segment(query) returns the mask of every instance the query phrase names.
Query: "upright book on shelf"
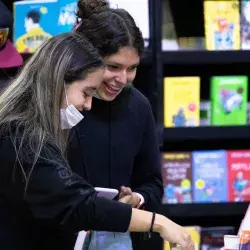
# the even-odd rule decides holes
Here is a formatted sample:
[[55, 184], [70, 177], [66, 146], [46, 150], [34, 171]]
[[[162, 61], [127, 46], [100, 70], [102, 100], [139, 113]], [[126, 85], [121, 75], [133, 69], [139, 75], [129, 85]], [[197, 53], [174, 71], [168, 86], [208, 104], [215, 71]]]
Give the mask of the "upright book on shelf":
[[14, 35], [13, 39], [16, 47], [19, 53], [34, 53], [41, 44], [57, 33], [56, 24], [57, 22], [58, 4], [57, 0], [43, 0], [39, 1], [22, 1], [14, 3]]
[[227, 202], [228, 198], [227, 163], [227, 156], [225, 150], [215, 150], [211, 151], [193, 151], [193, 162], [192, 166], [193, 170], [193, 182], [194, 202], [199, 203], [222, 202]]
[[162, 153], [162, 172], [163, 178], [164, 192], [163, 203], [192, 203], [192, 165], [191, 152], [177, 152], [175, 153]]
[[199, 107], [200, 101], [200, 77], [166, 77], [164, 80], [164, 127], [178, 127], [199, 126], [200, 122], [200, 111]]
[[230, 1], [226, 0], [222, 1], [223, 0], [219, 0], [215, 1], [204, 1], [204, 16], [205, 32], [206, 48], [209, 50], [236, 50], [240, 49], [240, 20], [239, 5], [239, 1], [231, 0]]
[[211, 125], [226, 125], [224, 126], [233, 125], [247, 125], [247, 109], [248, 87], [248, 80], [247, 76], [217, 76], [211, 78], [211, 98], [210, 96], [211, 102]]
[[227, 151], [228, 162], [228, 166], [229, 172], [228, 171], [229, 189], [229, 200], [233, 202], [235, 202], [250, 201], [250, 150], [231, 150]]
[[245, 49], [249, 50], [250, 48], [250, 1], [248, 0], [243, 0], [245, 1], [241, 1], [241, 16], [240, 14], [241, 22], [241, 32], [240, 36], [241, 40], [241, 49]]

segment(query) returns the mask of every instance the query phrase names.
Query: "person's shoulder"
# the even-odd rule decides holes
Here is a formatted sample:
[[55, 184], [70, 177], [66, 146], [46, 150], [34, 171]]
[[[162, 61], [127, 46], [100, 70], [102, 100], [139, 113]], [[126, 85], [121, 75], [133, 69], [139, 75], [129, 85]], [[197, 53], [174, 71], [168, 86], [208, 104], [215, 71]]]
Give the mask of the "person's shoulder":
[[136, 105], [137, 105], [141, 108], [143, 107], [148, 108], [150, 107], [150, 103], [147, 97], [141, 92], [136, 88], [132, 86], [130, 86], [130, 89], [129, 89], [131, 97], [131, 101]]

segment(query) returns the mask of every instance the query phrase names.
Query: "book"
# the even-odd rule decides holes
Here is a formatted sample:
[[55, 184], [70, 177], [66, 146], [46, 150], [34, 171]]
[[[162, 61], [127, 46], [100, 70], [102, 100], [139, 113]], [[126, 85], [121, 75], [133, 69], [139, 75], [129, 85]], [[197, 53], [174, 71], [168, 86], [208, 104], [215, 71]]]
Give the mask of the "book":
[[250, 1], [248, 0], [243, 0], [245, 1], [241, 1], [241, 11], [240, 15], [241, 23], [241, 32], [240, 36], [241, 40], [241, 49], [246, 49], [246, 50], [250, 49]]
[[225, 150], [215, 150], [211, 151], [193, 151], [193, 165], [192, 163], [193, 170], [193, 182], [194, 202], [202, 203], [211, 202], [224, 202], [228, 201], [228, 197], [227, 166], [227, 155]]
[[50, 38], [57, 33], [56, 26], [57, 20], [58, 6], [58, 2], [55, 0], [44, 0], [42, 1], [26, 1], [14, 2], [13, 6], [14, 10], [14, 30], [13, 37], [14, 43], [19, 53], [34, 53], [37, 49], [42, 43]]
[[177, 153], [162, 153], [162, 172], [163, 178], [164, 192], [163, 203], [192, 203], [192, 160], [190, 152], [179, 152]]
[[229, 184], [228, 182], [229, 188], [228, 186], [229, 194], [229, 201], [236, 202], [246, 201], [250, 201], [250, 150], [229, 150], [228, 152], [227, 150], [228, 164], [228, 176]]
[[165, 77], [164, 82], [164, 127], [178, 127], [199, 126], [200, 120], [200, 112], [199, 108], [200, 104], [200, 77]]
[[248, 88], [248, 76], [215, 76], [211, 78], [211, 91], [210, 95], [211, 105], [211, 125], [247, 125], [247, 110]]
[[58, 0], [58, 15], [57, 26], [58, 34], [64, 33], [72, 31], [76, 23], [77, 19], [76, 13], [77, 11], [77, 0]]
[[240, 49], [240, 20], [239, 5], [239, 1], [233, 0], [228, 1], [226, 0], [222, 1], [218, 0], [216, 1], [204, 1], [204, 18], [205, 32], [206, 48], [209, 50], [236, 50]]
[[250, 230], [248, 231], [242, 230], [240, 234], [240, 237], [239, 250], [250, 250]]

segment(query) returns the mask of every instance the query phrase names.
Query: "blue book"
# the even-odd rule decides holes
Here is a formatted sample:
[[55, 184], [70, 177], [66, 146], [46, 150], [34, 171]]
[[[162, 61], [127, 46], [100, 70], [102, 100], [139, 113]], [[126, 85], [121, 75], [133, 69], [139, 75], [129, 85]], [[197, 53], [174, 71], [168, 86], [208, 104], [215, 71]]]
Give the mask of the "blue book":
[[206, 202], [210, 203], [211, 202], [228, 202], [228, 180], [227, 159], [227, 155], [225, 150], [217, 150], [215, 151], [194, 151], [192, 159], [193, 161], [193, 182], [194, 202], [201, 203]]
[[19, 53], [34, 53], [41, 44], [48, 39], [54, 35], [58, 34], [57, 26], [58, 14], [58, 0], [46, 0], [41, 1], [22, 1], [13, 3], [14, 11], [14, 30], [13, 39], [16, 47]]
[[77, 7], [77, 0], [58, 0], [58, 9], [59, 13], [58, 14], [58, 18], [57, 25], [58, 33], [63, 33], [72, 31], [76, 23], [77, 19], [76, 15]]

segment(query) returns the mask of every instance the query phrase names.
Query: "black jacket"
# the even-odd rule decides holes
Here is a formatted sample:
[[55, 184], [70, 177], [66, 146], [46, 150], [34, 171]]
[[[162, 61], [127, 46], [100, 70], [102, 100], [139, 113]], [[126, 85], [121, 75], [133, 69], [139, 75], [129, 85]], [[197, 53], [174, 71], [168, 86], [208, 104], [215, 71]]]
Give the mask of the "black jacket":
[[[63, 249], [68, 250], [73, 249], [76, 232], [89, 229], [118, 231], [125, 232], [128, 228], [131, 217], [131, 206], [114, 201], [98, 198], [95, 191], [92, 186], [79, 176], [68, 170], [63, 160], [57, 150], [49, 146], [43, 149], [36, 165], [30, 179], [26, 195], [24, 195], [24, 180], [11, 139], [5, 136], [0, 139], [0, 244], [0, 248], [4, 250], [46, 250]], [[22, 157], [24, 171], [30, 170], [31, 165], [29, 161], [25, 162], [25, 157]]]
[[161, 168], [159, 150], [159, 145], [157, 139], [156, 128], [150, 104], [147, 98], [141, 94], [138, 90], [133, 87], [129, 87], [124, 89], [114, 101], [110, 102], [106, 102], [93, 97], [92, 109], [87, 112], [83, 112], [84, 118], [72, 131], [73, 135], [70, 140], [69, 152], [68, 156], [71, 168], [94, 186], [119, 189], [123, 185], [131, 187], [133, 191], [142, 194], [145, 199], [145, 209], [155, 211], [161, 202], [163, 192]]

